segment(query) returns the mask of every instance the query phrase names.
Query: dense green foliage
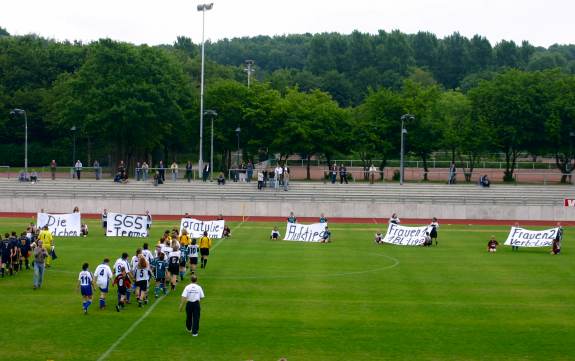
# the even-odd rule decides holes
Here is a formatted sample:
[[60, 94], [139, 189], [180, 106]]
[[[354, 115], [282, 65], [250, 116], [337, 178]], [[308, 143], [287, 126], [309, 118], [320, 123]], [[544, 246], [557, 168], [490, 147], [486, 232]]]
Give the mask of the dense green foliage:
[[[523, 155], [554, 155], [559, 170], [569, 174], [573, 168], [572, 132], [575, 128], [575, 46], [555, 45], [546, 49], [504, 41], [493, 46], [483, 37], [466, 38], [457, 33], [441, 39], [429, 33], [408, 34], [382, 31], [377, 34], [311, 34], [231, 39], [207, 44], [205, 109], [217, 110], [218, 116], [213, 119], [216, 169], [226, 170], [236, 162], [231, 155], [238, 147], [235, 128], [241, 127], [240, 144], [245, 159], [260, 160], [297, 154], [306, 160], [318, 155], [328, 160], [349, 156], [362, 159], [366, 167], [375, 159], [382, 160], [378, 167], [385, 167], [387, 159], [398, 159], [401, 114], [410, 113], [416, 117], [408, 126], [406, 149], [411, 157], [421, 158], [425, 168], [434, 151], [450, 151], [453, 160], [468, 162], [467, 176], [484, 153], [503, 153], [507, 161], [505, 180], [512, 180], [517, 158]], [[51, 41], [34, 35], [12, 36], [0, 29], [0, 115], [0, 165], [22, 166], [24, 129], [22, 118], [8, 116], [12, 108], [26, 109], [29, 122], [29, 158], [32, 165], [46, 165], [53, 158], [61, 165], [72, 165], [72, 140], [76, 137], [78, 157], [88, 166], [96, 159], [102, 164], [115, 164], [122, 158], [132, 167], [136, 161], [146, 159], [155, 166], [161, 158], [167, 164], [197, 159], [199, 126], [199, 47], [186, 37], [178, 37], [174, 44], [153, 47], [132, 45], [105, 39], [89, 44]], [[256, 61], [256, 80], [247, 88], [242, 64], [246, 58]], [[204, 154], [209, 154], [211, 115], [204, 124]]]
[[[81, 297], [74, 287], [83, 262], [88, 262], [92, 272], [105, 256], [114, 261], [124, 250], [132, 255], [144, 240], [107, 238], [102, 236], [97, 222], [91, 221], [89, 238], [58, 238], [56, 242], [59, 258], [46, 273], [44, 288], [32, 291], [32, 272], [26, 271], [12, 278], [0, 279], [0, 306], [7, 331], [0, 333], [3, 360], [96, 360], [154, 305], [154, 309], [111, 352], [106, 360], [277, 360], [284, 356], [289, 361], [309, 360], [565, 360], [575, 353], [575, 344], [565, 341], [559, 348], [557, 342], [574, 338], [575, 311], [572, 306], [575, 289], [572, 281], [573, 263], [567, 247], [560, 256], [550, 256], [547, 249], [522, 249], [517, 253], [502, 245], [496, 255], [485, 252], [487, 240], [492, 233], [501, 241], [509, 230], [503, 227], [455, 226], [442, 225], [439, 235], [439, 246], [430, 248], [374, 245], [372, 238], [378, 226], [331, 224], [334, 244], [315, 244], [267, 240], [273, 224], [257, 223], [232, 224], [233, 238], [216, 242], [207, 269], [198, 272], [206, 297], [203, 301], [199, 337], [192, 338], [184, 329], [184, 314], [177, 312], [182, 284], [176, 292], [141, 309], [132, 304], [119, 314], [111, 307], [104, 311], [97, 311], [97, 298], [86, 317], [81, 312]], [[29, 220], [2, 219], [0, 223], [1, 232], [24, 228]], [[151, 240], [159, 237], [164, 228], [170, 228], [175, 223], [155, 222]], [[109, 296], [109, 305], [117, 297], [113, 288]]]

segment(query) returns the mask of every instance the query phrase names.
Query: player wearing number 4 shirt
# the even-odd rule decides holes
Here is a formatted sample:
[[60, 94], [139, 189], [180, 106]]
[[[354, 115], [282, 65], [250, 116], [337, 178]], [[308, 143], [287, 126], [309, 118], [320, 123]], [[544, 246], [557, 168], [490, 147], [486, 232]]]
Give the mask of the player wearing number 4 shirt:
[[100, 309], [104, 309], [106, 305], [106, 296], [109, 291], [110, 282], [113, 278], [113, 274], [109, 266], [109, 258], [104, 259], [102, 264], [98, 265], [94, 273], [95, 283], [99, 286], [100, 292], [99, 305]]
[[87, 262], [82, 265], [82, 270], [79, 274], [78, 281], [78, 289], [79, 289], [83, 299], [82, 305], [84, 314], [87, 315], [88, 309], [92, 302], [93, 280], [92, 274], [88, 270], [89, 266]]

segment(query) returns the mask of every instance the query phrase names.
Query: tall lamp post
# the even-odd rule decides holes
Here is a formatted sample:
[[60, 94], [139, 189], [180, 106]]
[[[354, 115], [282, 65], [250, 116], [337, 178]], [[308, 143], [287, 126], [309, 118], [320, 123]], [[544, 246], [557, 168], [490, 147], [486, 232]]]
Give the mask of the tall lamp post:
[[204, 80], [205, 58], [205, 50], [204, 52], [205, 44], [204, 38], [205, 30], [205, 12], [213, 8], [213, 2], [208, 4], [201, 4], [197, 6], [197, 11], [202, 11], [202, 36], [201, 59], [201, 78], [200, 101], [200, 123], [199, 156], [199, 164], [198, 169], [200, 173], [203, 168], [203, 132], [204, 100]]
[[245, 60], [246, 68], [243, 70], [247, 72], [247, 84], [248, 88], [250, 87], [251, 83], [251, 77], [252, 73], [256, 70], [253, 67], [255, 62], [253, 61], [255, 60]]
[[413, 115], [409, 114], [405, 114], [401, 116], [401, 143], [400, 164], [400, 185], [403, 185], [404, 179], [404, 137], [406, 133], [407, 135], [407, 131], [404, 126], [404, 122], [414, 120], [415, 118]]
[[210, 179], [213, 180], [213, 163], [214, 143], [214, 120], [217, 115], [218, 115], [216, 111], [212, 110], [206, 110], [203, 115], [210, 115], [211, 117], [211, 142], [210, 163]]
[[240, 136], [241, 128], [238, 126], [235, 131], [236, 131], [237, 137], [237, 166], [239, 170], [240, 162]]
[[20, 109], [16, 108], [16, 109], [11, 110], [10, 115], [14, 117], [17, 116], [22, 115], [24, 116], [25, 124], [25, 153], [24, 166], [26, 177], [28, 176], [28, 135], [27, 118], [27, 114], [25, 110]]
[[70, 129], [73, 135], [73, 158], [72, 167], [76, 166], [75, 165], [76, 159], [76, 132], [77, 128], [74, 126], [73, 125]]

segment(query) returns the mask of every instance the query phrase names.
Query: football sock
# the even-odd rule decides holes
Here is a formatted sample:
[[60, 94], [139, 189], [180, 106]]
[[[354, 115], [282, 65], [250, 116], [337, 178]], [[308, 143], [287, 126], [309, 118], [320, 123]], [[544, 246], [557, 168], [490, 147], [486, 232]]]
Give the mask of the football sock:
[[204, 268], [206, 268], [208, 259], [205, 259], [204, 262]]
[[180, 277], [180, 281], [181, 279], [183, 282], [184, 272], [182, 271], [179, 272]]
[[103, 309], [105, 306], [105, 299], [100, 298], [99, 301], [99, 305], [100, 309]]
[[87, 301], [86, 307], [86, 311], [92, 303], [92, 301]]

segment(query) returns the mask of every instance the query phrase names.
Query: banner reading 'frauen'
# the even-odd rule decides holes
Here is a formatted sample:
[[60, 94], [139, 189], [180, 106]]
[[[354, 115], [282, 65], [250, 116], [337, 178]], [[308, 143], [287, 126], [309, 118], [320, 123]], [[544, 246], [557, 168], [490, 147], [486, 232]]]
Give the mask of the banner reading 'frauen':
[[429, 226], [415, 227], [408, 227], [395, 224], [391, 223], [388, 227], [387, 232], [382, 242], [398, 245], [407, 246], [421, 246], [425, 241], [425, 235], [429, 230]]
[[285, 235], [284, 240], [292, 241], [313, 242], [320, 242], [325, 231], [327, 223], [319, 223], [307, 225], [294, 223], [287, 223]]
[[539, 231], [535, 231], [529, 230], [519, 227], [512, 227], [508, 236], [507, 240], [505, 241], [505, 245], [521, 247], [551, 247], [554, 239], [555, 239], [560, 228], [553, 228]]
[[182, 230], [186, 229], [191, 238], [199, 238], [203, 236], [204, 231], [208, 231], [208, 237], [213, 238], [222, 238], [225, 224], [224, 220], [207, 221], [203, 221], [191, 218], [181, 218], [180, 235]]
[[115, 213], [108, 213], [106, 236], [113, 237], [147, 237], [147, 215], [131, 215]]
[[47, 225], [49, 230], [54, 236], [63, 237], [71, 237], [80, 236], [81, 222], [81, 217], [80, 213], [63, 214], [59, 214], [37, 213], [37, 223], [38, 227], [42, 228]]

